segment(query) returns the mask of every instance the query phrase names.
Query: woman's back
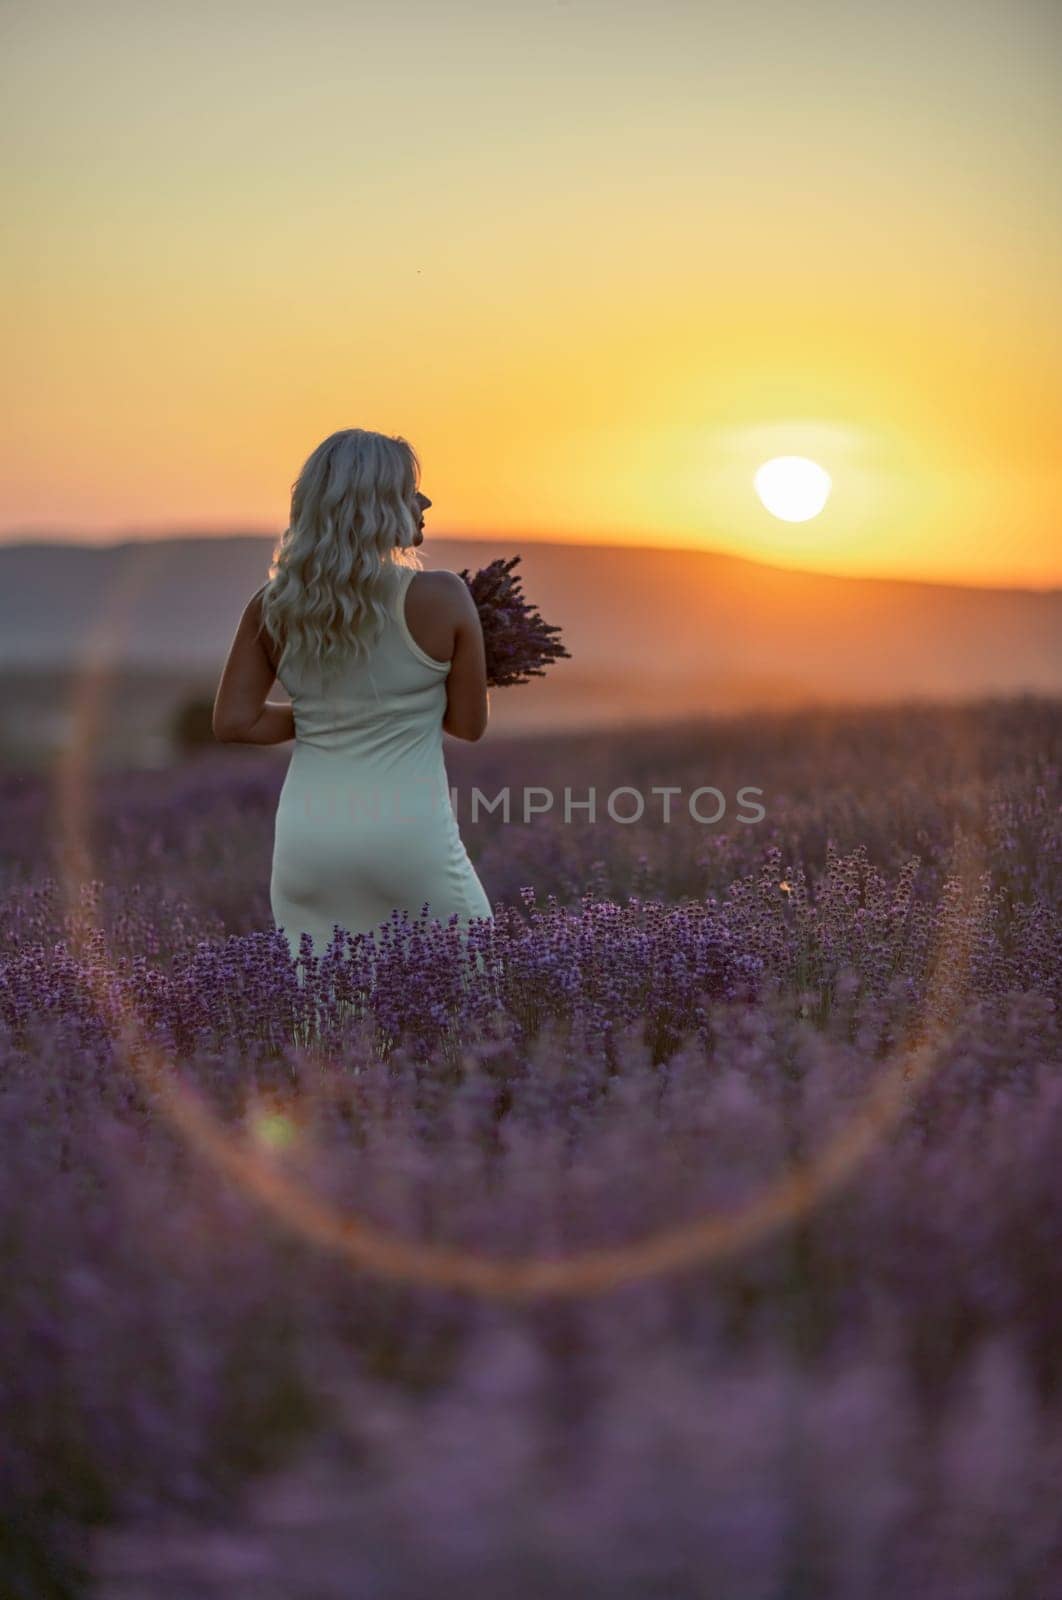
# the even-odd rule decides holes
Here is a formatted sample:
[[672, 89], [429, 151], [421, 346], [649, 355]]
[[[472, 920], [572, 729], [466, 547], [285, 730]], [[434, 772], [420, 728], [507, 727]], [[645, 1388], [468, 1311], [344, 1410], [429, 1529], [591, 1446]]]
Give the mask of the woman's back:
[[394, 566], [386, 621], [379, 637], [360, 653], [325, 674], [319, 669], [293, 665], [286, 649], [281, 653], [276, 674], [293, 702], [297, 744], [356, 756], [380, 742], [397, 751], [421, 735], [440, 746], [450, 662], [431, 658], [414, 640], [405, 617], [405, 597], [416, 569]]
[[372, 931], [398, 908], [417, 915], [427, 902], [430, 914], [445, 922], [455, 911], [462, 917], [490, 917], [490, 906], [462, 842], [452, 810], [442, 742], [450, 662], [431, 657], [415, 640], [406, 620], [405, 600], [416, 569], [395, 565], [383, 630], [364, 652], [328, 672], [292, 664], [285, 649], [279, 658], [277, 677], [292, 699], [296, 732], [295, 747], [278, 804], [271, 885], [272, 914], [297, 954], [300, 933], [310, 932], [318, 955], [330, 941], [336, 924], [353, 933]]

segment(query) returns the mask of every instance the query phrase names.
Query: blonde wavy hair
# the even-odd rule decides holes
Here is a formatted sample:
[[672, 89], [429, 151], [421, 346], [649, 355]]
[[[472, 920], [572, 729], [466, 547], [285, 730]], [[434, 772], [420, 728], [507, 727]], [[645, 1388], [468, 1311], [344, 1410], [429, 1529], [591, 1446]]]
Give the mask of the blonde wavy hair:
[[322, 441], [306, 460], [292, 488], [290, 523], [275, 550], [261, 602], [262, 625], [280, 656], [297, 668], [314, 667], [325, 673], [366, 651], [382, 631], [392, 596], [396, 566], [421, 567], [414, 544], [421, 513], [417, 497], [421, 462], [406, 439], [357, 428], [339, 430]]

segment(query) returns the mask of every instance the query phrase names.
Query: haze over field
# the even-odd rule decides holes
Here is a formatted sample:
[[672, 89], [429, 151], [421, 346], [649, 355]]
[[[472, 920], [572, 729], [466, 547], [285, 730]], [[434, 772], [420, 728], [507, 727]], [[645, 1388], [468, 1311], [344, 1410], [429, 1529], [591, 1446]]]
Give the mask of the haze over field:
[[[503, 730], [585, 725], [826, 701], [884, 701], [909, 697], [964, 697], [1021, 691], [1062, 693], [1062, 594], [824, 577], [782, 570], [714, 553], [535, 543], [522, 551], [526, 592], [563, 631], [573, 660], [558, 663], [543, 681], [492, 695], [493, 724]], [[159, 540], [108, 547], [33, 545], [0, 547], [0, 665], [9, 668], [77, 667], [100, 651], [118, 666], [144, 666], [197, 674], [213, 688], [243, 605], [267, 575], [273, 540], [234, 538]], [[518, 547], [505, 541], [431, 540], [423, 548], [425, 566], [475, 569], [497, 554], [511, 555]]]

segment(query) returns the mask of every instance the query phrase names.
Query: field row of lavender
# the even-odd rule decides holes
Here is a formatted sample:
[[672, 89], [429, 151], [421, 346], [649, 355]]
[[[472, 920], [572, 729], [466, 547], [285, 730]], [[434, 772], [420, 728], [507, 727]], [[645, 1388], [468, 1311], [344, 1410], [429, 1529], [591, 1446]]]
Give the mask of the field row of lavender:
[[760, 788], [762, 822], [500, 820], [460, 823], [497, 915], [470, 935], [396, 916], [378, 947], [348, 938], [293, 965], [267, 911], [271, 823], [284, 766], [255, 751], [220, 751], [167, 773], [1, 780], [3, 877], [0, 881], [0, 1226], [4, 1255], [0, 1593], [124, 1600], [331, 1600], [447, 1593], [784, 1600], [1046, 1600], [1062, 1591], [1062, 1298], [1062, 1052], [1058, 1049], [1061, 707], [1034, 701], [806, 714], [461, 748], [449, 752], [454, 788]]

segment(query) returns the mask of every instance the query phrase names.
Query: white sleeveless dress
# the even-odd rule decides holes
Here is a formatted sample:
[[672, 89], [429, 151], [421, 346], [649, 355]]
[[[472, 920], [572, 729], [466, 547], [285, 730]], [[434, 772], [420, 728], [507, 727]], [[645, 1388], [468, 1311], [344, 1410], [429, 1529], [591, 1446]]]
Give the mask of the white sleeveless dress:
[[397, 909], [418, 915], [427, 902], [429, 916], [446, 923], [455, 912], [461, 920], [492, 917], [490, 904], [461, 839], [451, 801], [443, 750], [442, 722], [450, 664], [428, 656], [411, 636], [405, 616], [405, 596], [415, 569], [395, 565], [393, 604], [383, 631], [366, 655], [336, 670], [324, 687], [319, 672], [288, 667], [282, 652], [276, 676], [292, 699], [296, 732], [295, 745], [278, 802], [270, 890], [273, 917], [296, 957], [303, 932], [311, 934], [314, 955], [323, 955], [337, 925], [352, 933], [373, 932]]

